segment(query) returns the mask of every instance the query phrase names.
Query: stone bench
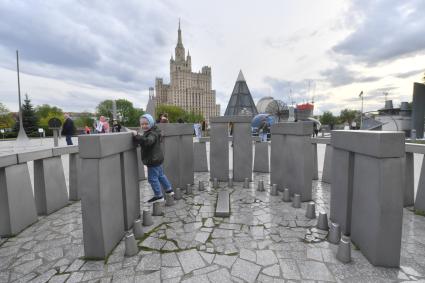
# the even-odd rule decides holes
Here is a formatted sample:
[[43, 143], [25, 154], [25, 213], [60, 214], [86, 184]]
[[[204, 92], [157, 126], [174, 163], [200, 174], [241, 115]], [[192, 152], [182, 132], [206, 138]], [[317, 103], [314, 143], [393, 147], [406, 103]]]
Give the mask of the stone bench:
[[215, 214], [216, 217], [229, 217], [230, 215], [230, 199], [229, 192], [227, 191], [219, 191], [218, 193]]

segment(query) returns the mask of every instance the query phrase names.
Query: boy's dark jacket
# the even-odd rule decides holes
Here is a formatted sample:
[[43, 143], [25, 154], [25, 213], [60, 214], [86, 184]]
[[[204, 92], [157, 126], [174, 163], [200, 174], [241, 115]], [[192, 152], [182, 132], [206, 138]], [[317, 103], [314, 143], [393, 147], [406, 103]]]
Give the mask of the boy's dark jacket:
[[157, 166], [162, 164], [164, 159], [164, 155], [161, 146], [161, 138], [162, 140], [161, 132], [155, 125], [151, 128], [142, 135], [135, 135], [134, 139], [136, 143], [141, 145], [141, 156], [143, 164], [147, 166]]

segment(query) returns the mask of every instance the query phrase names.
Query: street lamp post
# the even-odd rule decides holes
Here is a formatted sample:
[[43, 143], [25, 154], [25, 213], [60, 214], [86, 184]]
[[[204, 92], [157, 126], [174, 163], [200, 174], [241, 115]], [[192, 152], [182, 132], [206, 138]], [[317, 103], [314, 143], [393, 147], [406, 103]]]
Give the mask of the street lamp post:
[[18, 136], [16, 142], [20, 144], [23, 144], [28, 142], [29, 140], [24, 129], [23, 124], [22, 106], [21, 101], [20, 85], [19, 62], [18, 50], [16, 50], [17, 68], [18, 87], [19, 107], [19, 118], [20, 126]]
[[360, 125], [360, 129], [362, 129], [363, 121], [363, 99], [364, 101], [363, 95], [363, 91], [361, 91], [359, 95], [359, 96], [361, 99], [361, 114]]

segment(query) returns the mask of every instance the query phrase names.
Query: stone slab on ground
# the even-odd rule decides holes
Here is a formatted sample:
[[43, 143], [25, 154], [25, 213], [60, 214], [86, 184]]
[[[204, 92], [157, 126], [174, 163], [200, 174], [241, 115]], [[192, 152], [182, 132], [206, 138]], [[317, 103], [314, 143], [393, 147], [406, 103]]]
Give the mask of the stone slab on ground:
[[219, 191], [217, 199], [217, 203], [215, 212], [215, 216], [218, 217], [229, 217], [230, 215], [230, 199], [229, 192], [227, 191]]

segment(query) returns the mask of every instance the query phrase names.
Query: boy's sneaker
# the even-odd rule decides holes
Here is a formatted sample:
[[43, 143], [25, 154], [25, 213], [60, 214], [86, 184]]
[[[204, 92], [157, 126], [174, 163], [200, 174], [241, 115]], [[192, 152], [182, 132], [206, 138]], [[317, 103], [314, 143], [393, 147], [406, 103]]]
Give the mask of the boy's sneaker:
[[155, 196], [149, 200], [148, 199], [148, 203], [164, 202], [164, 198], [163, 196], [159, 197], [157, 196]]
[[168, 191], [166, 191], [166, 194], [170, 196], [173, 196], [174, 195], [174, 191], [172, 190]]

